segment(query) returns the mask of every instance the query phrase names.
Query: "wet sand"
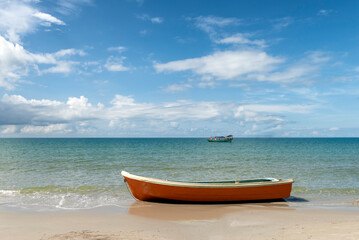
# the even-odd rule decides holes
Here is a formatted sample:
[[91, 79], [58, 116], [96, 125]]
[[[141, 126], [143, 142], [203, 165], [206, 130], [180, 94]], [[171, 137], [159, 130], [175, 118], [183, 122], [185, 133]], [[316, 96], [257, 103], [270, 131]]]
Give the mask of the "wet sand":
[[5, 240], [33, 239], [54, 240], [77, 239], [105, 240], [125, 239], [129, 240], [140, 239], [145, 240], [170, 239], [202, 240], [262, 239], [349, 239], [359, 239], [359, 207], [354, 205], [343, 208], [334, 207], [326, 208], [317, 208], [305, 206], [293, 206], [285, 202], [263, 203], [225, 204], [184, 204], [152, 203], [137, 201], [130, 201], [127, 206], [117, 207], [102, 207], [89, 210], [55, 211], [34, 211], [15, 209], [0, 209], [0, 239]]

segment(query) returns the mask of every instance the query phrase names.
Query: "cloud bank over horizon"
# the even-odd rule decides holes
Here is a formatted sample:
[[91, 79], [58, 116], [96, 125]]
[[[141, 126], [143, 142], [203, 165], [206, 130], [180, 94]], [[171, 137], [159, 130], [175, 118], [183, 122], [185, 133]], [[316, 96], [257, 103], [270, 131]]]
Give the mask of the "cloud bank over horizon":
[[[253, 135], [264, 126], [269, 135], [271, 130], [277, 130], [291, 122], [280, 115], [285, 113], [296, 114], [309, 114], [316, 106], [284, 105], [265, 105], [251, 104], [245, 105], [232, 102], [194, 102], [186, 100], [157, 104], [136, 102], [131, 96], [116, 95], [106, 107], [103, 103], [91, 104], [86, 97], [69, 97], [66, 102], [44, 99], [27, 99], [19, 95], [9, 95], [5, 94], [0, 101], [0, 116], [7, 116], [0, 118], [0, 124], [3, 134], [18, 134], [16, 133], [35, 135], [48, 134], [56, 136], [65, 136], [70, 133], [75, 135], [81, 133], [92, 136], [94, 129], [99, 129], [105, 136], [115, 130], [120, 137], [124, 132], [131, 130], [137, 135], [143, 133], [150, 134], [153, 126], [161, 127], [161, 131], [157, 132], [157, 136], [165, 136], [169, 134], [184, 136], [186, 132], [194, 131], [193, 125], [200, 126], [202, 122], [208, 121], [209, 125], [225, 124], [234, 128], [238, 124], [242, 126], [250, 125], [251, 129], [241, 133], [247, 136]], [[197, 136], [203, 136], [204, 131], [209, 131], [203, 127], [195, 129]]]

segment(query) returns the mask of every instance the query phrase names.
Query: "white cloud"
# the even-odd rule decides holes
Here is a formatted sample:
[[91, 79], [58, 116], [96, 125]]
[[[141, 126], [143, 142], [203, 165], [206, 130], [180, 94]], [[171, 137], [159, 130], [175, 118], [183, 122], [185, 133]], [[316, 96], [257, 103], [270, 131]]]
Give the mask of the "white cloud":
[[188, 126], [192, 128], [202, 128], [208, 126], [231, 123], [235, 126], [237, 122], [239, 128], [260, 133], [264, 131], [281, 131], [284, 125], [289, 122], [284, 115], [289, 114], [307, 114], [312, 110], [313, 106], [283, 104], [279, 105], [249, 105], [232, 102], [197, 102], [180, 100], [175, 102], [157, 103], [136, 102], [134, 98], [130, 96], [116, 95], [107, 107], [100, 103], [93, 106], [86, 97], [71, 97], [65, 102], [43, 99], [27, 99], [19, 95], [9, 95], [5, 94], [0, 101], [0, 123], [3, 127], [2, 135], [19, 134], [35, 135], [60, 134], [72, 134], [81, 136], [83, 134], [96, 134], [100, 135], [107, 132], [111, 136], [116, 136], [116, 129], [125, 131], [129, 134], [143, 131], [162, 133], [166, 131], [181, 131], [180, 126]]
[[116, 47], [110, 47], [106, 50], [110, 51], [114, 51], [120, 53], [124, 52], [125, 50], [126, 52], [126, 47], [122, 46], [118, 46]]
[[40, 12], [37, 12], [33, 14], [33, 16], [45, 21], [49, 23], [53, 23], [59, 25], [65, 25], [65, 23], [64, 22], [60, 20], [55, 17], [54, 17], [49, 14]]
[[[276, 115], [272, 113], [268, 113], [267, 109], [263, 112], [260, 111], [245, 105], [242, 105], [237, 107], [237, 108], [233, 110], [234, 116], [236, 118], [241, 120], [245, 122], [253, 123], [268, 122], [276, 123], [277, 124], [285, 122], [285, 118], [284, 120], [282, 116]], [[272, 107], [269, 105], [265, 107], [267, 108]]]
[[93, 0], [63, 0], [59, 1], [56, 1], [57, 6], [54, 10], [62, 14], [67, 15], [74, 14], [80, 11], [80, 6], [83, 5], [93, 5]]
[[233, 25], [237, 25], [241, 24], [241, 20], [237, 18], [227, 18], [212, 16], [203, 17], [205, 16], [198, 16], [200, 17], [191, 18], [187, 18], [187, 20], [189, 20], [194, 21], [195, 25], [202, 30], [206, 32], [212, 32], [214, 29], [214, 27], [223, 27]]
[[330, 54], [325, 52], [319, 51], [313, 51], [306, 53], [306, 57], [296, 63], [288, 66], [282, 70], [274, 70], [276, 71], [257, 73], [249, 74], [248, 77], [249, 78], [255, 79], [259, 81], [266, 81], [278, 83], [292, 83], [296, 82], [307, 83], [311, 82], [314, 77], [318, 75], [317, 70], [325, 63], [331, 60]]
[[215, 88], [218, 84], [217, 82], [212, 79], [203, 79], [205, 80], [201, 79], [203, 80], [198, 83], [198, 87], [203, 88]]
[[279, 71], [267, 73], [256, 73], [248, 75], [249, 78], [253, 78], [259, 81], [266, 81], [280, 83], [289, 83], [297, 81], [303, 77], [311, 75], [318, 67], [314, 65], [294, 65], [283, 71]]
[[332, 131], [339, 131], [339, 128], [337, 127], [333, 127], [328, 130]]
[[147, 35], [149, 31], [145, 29], [143, 30], [142, 30], [138, 33], [143, 36]]
[[137, 2], [139, 6], [142, 6], [145, 0], [135, 0], [135, 2]]
[[16, 42], [20, 42], [20, 35], [33, 31], [36, 25], [36, 18], [32, 15], [37, 11], [30, 6], [26, 4], [16, 1], [8, 2], [10, 1], [0, 1], [0, 33], [5, 35], [11, 41]]
[[149, 15], [145, 14], [141, 15], [137, 15], [137, 19], [138, 18], [145, 21], [149, 21], [155, 24], [158, 24], [163, 22], [164, 20], [163, 18], [159, 17], [150, 17]]
[[[61, 60], [63, 57], [75, 55], [83, 56], [86, 53], [81, 50], [73, 49], [67, 49], [61, 50], [55, 53], [50, 53], [40, 54], [32, 53], [24, 49], [23, 46], [17, 43], [13, 43], [0, 36], [0, 86], [10, 90], [14, 89], [17, 83], [23, 77], [27, 76], [31, 70], [40, 73], [68, 73], [72, 71], [74, 65], [78, 64], [78, 62]], [[46, 65], [47, 69], [41, 70], [43, 68], [42, 64]], [[48, 65], [54, 65], [49, 68]]]
[[266, 43], [265, 40], [251, 40], [244, 34], [238, 33], [231, 36], [227, 37], [226, 37], [216, 41], [216, 43], [223, 44], [238, 44], [249, 45], [253, 45], [261, 47], [266, 47]]
[[334, 12], [335, 11], [328, 9], [330, 10], [326, 9], [322, 9], [318, 11], [317, 15], [320, 16], [327, 16]]
[[6, 103], [8, 103], [12, 105], [19, 105], [23, 104], [31, 106], [57, 106], [61, 105], [61, 102], [57, 101], [47, 100], [44, 99], [40, 100], [36, 100], [34, 99], [28, 100], [22, 96], [18, 95], [12, 95], [4, 94], [2, 99], [1, 102]]
[[[77, 55], [82, 56], [86, 54], [84, 51], [76, 49], [64, 49], [54, 53], [33, 53], [25, 49], [21, 43], [21, 37], [36, 30], [41, 25], [49, 27], [54, 24], [59, 25], [66, 25], [63, 21], [47, 13], [38, 10], [36, 6], [38, 1], [6, 1], [0, 0], [0, 86], [8, 90], [12, 90], [16, 88], [17, 84], [32, 71], [38, 74], [47, 73], [69, 73], [74, 70], [73, 66], [79, 63], [72, 61], [65, 61], [61, 58]], [[61, 1], [64, 2], [71, 3], [71, 1]], [[41, 65], [46, 63], [46, 67]]]
[[192, 85], [188, 83], [183, 83], [185, 84], [173, 84], [168, 86], [163, 90], [166, 92], [179, 92], [184, 91], [190, 88], [192, 88]]
[[0, 87], [4, 87], [9, 90], [15, 88], [15, 82], [23, 76], [28, 74], [29, 67], [33, 66], [34, 63], [42, 61], [47, 61], [52, 62], [54, 59], [48, 56], [39, 55], [30, 53], [25, 50], [22, 46], [16, 43], [14, 44], [8, 41], [0, 35]]
[[150, 19], [152, 23], [162, 23], [163, 22], [163, 18], [158, 17], [154, 17]]
[[240, 19], [236, 18], [226, 18], [214, 16], [201, 16], [192, 18], [191, 17], [185, 18], [189, 21], [193, 22], [194, 26], [208, 34], [209, 34], [210, 38], [215, 41], [218, 39], [218, 31], [226, 27], [239, 25], [243, 22]]
[[119, 58], [112, 56], [108, 58], [105, 65], [103, 66], [109, 71], [126, 71], [130, 70], [129, 68], [123, 65], [123, 60], [127, 58], [123, 57]]
[[181, 101], [159, 104], [158, 105], [150, 103], [135, 103], [134, 99], [132, 98], [119, 95], [116, 95], [114, 100], [111, 102], [113, 105], [109, 110], [109, 116], [111, 116], [111, 119], [121, 118], [126, 119], [138, 118], [151, 119], [156, 119], [164, 121], [189, 120], [194, 120], [209, 119], [220, 115], [220, 110], [216, 104], [217, 103], [201, 102], [195, 103], [187, 101]]
[[243, 107], [243, 109], [255, 112], [262, 112], [275, 114], [276, 113], [304, 113], [308, 113], [312, 110], [313, 106], [301, 105], [296, 104], [290, 105], [278, 105], [272, 104], [273, 105], [253, 104], [248, 104]]
[[320, 51], [313, 51], [308, 53], [308, 58], [310, 62], [315, 63], [315, 64], [328, 62], [331, 58], [328, 53]]
[[43, 73], [69, 73], [73, 71], [73, 66], [79, 64], [76, 62], [68, 62], [60, 61], [54, 66], [44, 70]]
[[80, 121], [97, 118], [96, 115], [102, 110], [103, 106], [100, 104], [96, 106], [92, 106], [85, 97], [76, 98], [71, 96], [66, 103], [57, 101], [43, 99], [39, 100], [31, 99], [29, 100], [19, 95], [9, 95], [5, 94], [0, 102], [0, 125], [28, 125], [43, 126], [51, 124], [56, 124]]
[[111, 104], [113, 104], [115, 106], [136, 106], [135, 101], [132, 97], [128, 96], [124, 96], [117, 94], [113, 100], [111, 100]]
[[31, 1], [0, 1], [0, 34], [2, 34], [8, 39], [12, 42], [20, 43], [21, 39], [21, 36], [30, 32], [34, 31], [37, 27], [39, 25], [51, 26], [51, 24], [64, 25], [66, 24], [64, 22], [49, 14], [41, 12], [33, 6]]
[[37, 135], [38, 134], [48, 134], [56, 132], [63, 134], [64, 133], [68, 133], [72, 131], [71, 129], [68, 129], [66, 124], [50, 124], [52, 125], [42, 126], [33, 126], [29, 125], [25, 126], [20, 129], [20, 133], [25, 134]]
[[292, 19], [294, 18], [288, 17], [282, 17], [284, 18], [280, 18], [273, 20], [273, 24], [274, 24], [273, 26], [275, 30], [280, 31], [292, 24], [294, 20]]
[[278, 125], [274, 127], [270, 130], [281, 130], [282, 129], [282, 125]]
[[81, 56], [85, 56], [86, 54], [83, 50], [71, 48], [72, 49], [66, 49], [60, 50], [53, 54], [54, 56], [59, 58], [67, 56], [77, 55]]
[[180, 125], [179, 124], [178, 122], [170, 122], [170, 126], [176, 128]]
[[1, 132], [4, 134], [12, 134], [16, 132], [17, 130], [17, 126], [15, 125], [7, 125], [9, 126], [4, 126]]
[[200, 58], [196, 58], [174, 61], [162, 64], [158, 63], [154, 65], [155, 69], [159, 72], [168, 71], [186, 71], [190, 70], [199, 75], [206, 76], [210, 76], [219, 79], [227, 80], [237, 78], [244, 77], [249, 74], [254, 73], [264, 73], [270, 71], [276, 67], [276, 65], [284, 61], [284, 59], [277, 57], [273, 57], [261, 51], [247, 50], [249, 51], [229, 51], [217, 52], [211, 55], [205, 56]]

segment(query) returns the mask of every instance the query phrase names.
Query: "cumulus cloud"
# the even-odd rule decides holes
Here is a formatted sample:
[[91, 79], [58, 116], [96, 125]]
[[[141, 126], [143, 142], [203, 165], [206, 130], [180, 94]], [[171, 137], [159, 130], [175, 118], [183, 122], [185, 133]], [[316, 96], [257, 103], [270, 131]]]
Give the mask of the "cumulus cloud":
[[16, 43], [20, 43], [22, 34], [23, 35], [30, 32], [35, 31], [38, 25], [49, 26], [52, 24], [61, 25], [65, 25], [65, 23], [59, 19], [47, 13], [41, 12], [32, 5], [32, 1], [8, 1], [0, 0], [0, 34], [5, 36], [9, 40]]
[[216, 102], [204, 101], [198, 102], [181, 100], [173, 102], [157, 103], [136, 102], [134, 98], [130, 96], [116, 95], [107, 106], [100, 103], [92, 105], [86, 97], [69, 97], [66, 102], [44, 99], [27, 99], [19, 95], [9, 95], [5, 94], [0, 101], [0, 123], [3, 135], [16, 134], [45, 134], [73, 134], [78, 135], [91, 133], [100, 135], [106, 132], [114, 137], [114, 130], [126, 130], [129, 134], [134, 133], [139, 129], [154, 132], [161, 132], [169, 129], [179, 131], [179, 126], [185, 126], [187, 122], [192, 129], [196, 124], [200, 127], [209, 124], [227, 122], [240, 124], [240, 129], [247, 124], [250, 131], [262, 132], [263, 128], [268, 129], [280, 130], [288, 121], [284, 115], [289, 114], [308, 114], [314, 106], [296, 105], [249, 105], [230, 102]]
[[[79, 63], [63, 59], [66, 57], [77, 55], [81, 56], [85, 55], [85, 51], [74, 49], [64, 49], [54, 53], [42, 53], [38, 54], [27, 51], [23, 46], [17, 43], [13, 43], [0, 36], [0, 86], [9, 90], [11, 90], [15, 88], [18, 81], [23, 77], [28, 75], [31, 70], [35, 71], [38, 73], [68, 73], [72, 71], [74, 66]], [[50, 67], [47, 65], [53, 65]]]
[[17, 130], [17, 126], [15, 125], [9, 125], [7, 126], [3, 126], [2, 130], [1, 132], [6, 135], [7, 134], [12, 134], [16, 132]]
[[66, 103], [57, 101], [43, 99], [39, 100], [31, 99], [29, 100], [19, 95], [11, 95], [5, 94], [2, 98], [0, 104], [0, 125], [29, 125], [42, 126], [52, 124], [66, 123], [76, 121], [82, 121], [97, 118], [98, 111], [102, 109], [102, 105], [93, 106], [89, 103], [87, 98], [83, 97], [77, 98], [69, 98]]
[[86, 54], [83, 50], [75, 49], [63, 49], [54, 53], [33, 53], [27, 50], [22, 46], [21, 37], [36, 30], [41, 25], [49, 27], [53, 25], [66, 25], [63, 21], [47, 13], [40, 11], [36, 8], [37, 1], [6, 1], [0, 0], [0, 86], [8, 90], [12, 90], [16, 88], [17, 84], [32, 71], [38, 74], [47, 73], [64, 73], [68, 74], [74, 70], [74, 66], [79, 62], [66, 60], [65, 59], [75, 55], [82, 56]]
[[178, 71], [191, 71], [199, 75], [213, 77], [220, 80], [227, 80], [237, 78], [244, 77], [252, 73], [261, 73], [270, 71], [276, 67], [276, 65], [284, 61], [284, 59], [277, 57], [273, 57], [262, 51], [249, 50], [247, 51], [229, 51], [217, 52], [211, 55], [202, 57], [175, 61], [161, 64], [156, 62], [154, 66], [157, 72], [171, 71], [169, 72]]
[[27, 125], [22, 128], [21, 127], [20, 133], [25, 134], [37, 135], [38, 134], [48, 134], [58, 132], [62, 134], [64, 133], [68, 133], [72, 131], [72, 130], [67, 128], [69, 127], [65, 124], [50, 124], [52, 125], [42, 126], [35, 126]]
[[4, 87], [7, 89], [13, 89], [15, 86], [15, 82], [23, 76], [28, 74], [29, 68], [34, 67], [34, 64], [41, 63], [55, 63], [56, 61], [54, 57], [50, 55], [36, 54], [31, 53], [27, 51], [19, 44], [15, 43], [11, 43], [1, 36], [0, 37], [0, 87]]
[[38, 100], [34, 99], [28, 100], [27, 99], [20, 95], [12, 95], [4, 94], [4, 95], [1, 101], [3, 103], [7, 103], [15, 106], [16, 105], [22, 105], [22, 104], [30, 106], [57, 106], [61, 105], [61, 102], [57, 101], [42, 99], [43, 100]]

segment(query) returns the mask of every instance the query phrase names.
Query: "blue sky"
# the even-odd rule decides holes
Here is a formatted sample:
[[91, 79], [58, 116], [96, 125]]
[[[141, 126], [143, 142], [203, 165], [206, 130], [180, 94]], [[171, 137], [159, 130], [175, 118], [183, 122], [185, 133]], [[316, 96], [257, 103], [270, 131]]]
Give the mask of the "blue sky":
[[358, 1], [134, 1], [129, 0], [119, 1], [72, 0], [46, 1], [33, 0], [15, 1], [0, 0], [0, 137], [204, 137], [214, 135], [232, 134], [236, 137], [359, 137], [359, 23], [357, 15], [359, 8]]

